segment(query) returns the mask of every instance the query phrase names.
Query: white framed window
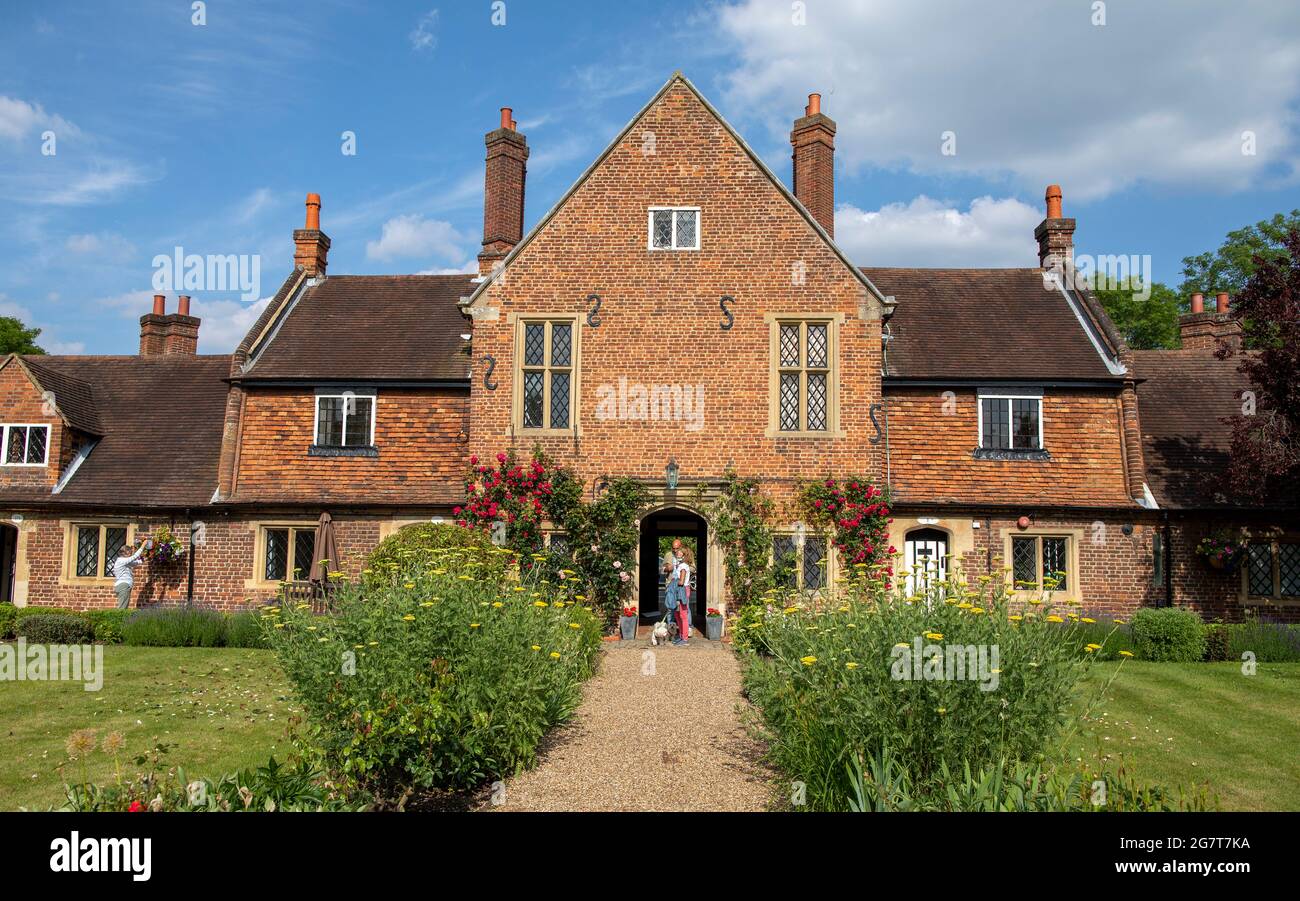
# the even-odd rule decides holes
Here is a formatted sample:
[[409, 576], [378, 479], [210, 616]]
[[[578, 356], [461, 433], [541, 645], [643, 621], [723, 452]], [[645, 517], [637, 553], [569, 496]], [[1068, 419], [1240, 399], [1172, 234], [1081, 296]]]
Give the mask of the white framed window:
[[367, 394], [348, 391], [337, 393], [318, 393], [315, 400], [316, 410], [314, 442], [317, 447], [347, 448], [354, 447], [369, 447], [374, 445], [375, 421], [375, 397], [373, 393]]
[[42, 424], [4, 424], [3, 429], [2, 442], [3, 455], [0, 459], [0, 464], [8, 466], [46, 466], [48, 456], [49, 426]]
[[700, 209], [696, 207], [651, 207], [648, 212], [648, 249], [653, 250], [700, 250]]
[[978, 418], [979, 446], [981, 450], [997, 450], [1038, 451], [1043, 449], [1042, 394], [993, 394], [980, 392], [978, 399]]

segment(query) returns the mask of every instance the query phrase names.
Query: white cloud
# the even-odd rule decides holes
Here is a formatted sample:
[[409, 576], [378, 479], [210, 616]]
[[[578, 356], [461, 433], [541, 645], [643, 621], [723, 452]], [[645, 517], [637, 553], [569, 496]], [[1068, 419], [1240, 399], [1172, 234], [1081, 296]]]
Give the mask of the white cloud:
[[28, 307], [12, 301], [4, 293], [0, 293], [0, 315], [18, 319], [26, 328], [38, 328], [41, 332], [34, 341], [49, 354], [79, 354], [85, 351], [85, 343], [80, 341], [62, 341], [57, 338], [58, 328], [52, 329], [39, 321]]
[[418, 21], [415, 29], [408, 36], [413, 49], [418, 52], [431, 51], [437, 47], [437, 36], [435, 32], [438, 24], [439, 10], [433, 9], [423, 15]]
[[0, 138], [17, 141], [26, 137], [38, 128], [54, 130], [60, 136], [74, 136], [79, 133], [75, 126], [58, 116], [49, 114], [38, 104], [33, 104], [16, 98], [0, 95]]
[[452, 267], [432, 268], [418, 271], [416, 274], [421, 275], [446, 275], [469, 274], [477, 274], [479, 270], [477, 259], [471, 258], [458, 267]]
[[233, 351], [273, 298], [267, 296], [252, 303], [243, 303], [231, 300], [203, 300], [196, 297], [192, 302], [192, 313], [203, 321], [199, 330], [199, 353], [228, 353]]
[[64, 245], [70, 253], [95, 257], [104, 262], [119, 262], [130, 258], [136, 251], [135, 245], [121, 235], [114, 233], [90, 233], [69, 236]]
[[[1293, 5], [1261, 0], [1149, 0], [1130, 4], [1110, 3], [1106, 25], [1092, 25], [1092, 4], [1010, 0], [996, 4], [951, 0], [904, 4], [889, 0], [827, 0], [807, 5], [806, 25], [792, 25], [790, 4], [742, 0], [720, 8], [719, 29], [741, 60], [724, 81], [730, 106], [762, 118], [772, 140], [782, 140], [813, 90], [823, 93], [823, 110], [838, 122], [837, 155], [850, 167], [903, 168], [923, 175], [950, 174], [1006, 177], [1036, 193], [1049, 183], [1061, 183], [1066, 200], [1105, 196], [1138, 181], [1236, 190], [1300, 174], [1297, 127], [1300, 110], [1300, 22]], [[956, 132], [957, 155], [941, 154], [941, 134]], [[1257, 156], [1242, 155], [1244, 131], [1256, 134]]]
[[1031, 234], [1041, 218], [1041, 212], [1013, 198], [996, 199], [988, 196], [975, 199], [965, 212], [921, 194], [909, 203], [892, 203], [870, 212], [848, 205], [838, 206], [835, 217], [836, 242], [856, 264], [866, 266], [970, 267], [987, 268], [1037, 266], [1037, 246]]
[[384, 223], [380, 240], [367, 242], [366, 255], [368, 259], [386, 261], [401, 258], [436, 256], [442, 258], [457, 258], [463, 254], [463, 245], [467, 239], [448, 222], [440, 220], [428, 220], [419, 215], [404, 215], [390, 219]]
[[274, 200], [274, 196], [270, 189], [264, 187], [257, 189], [239, 202], [232, 211], [232, 219], [243, 226], [255, 220], [263, 212], [271, 206]]

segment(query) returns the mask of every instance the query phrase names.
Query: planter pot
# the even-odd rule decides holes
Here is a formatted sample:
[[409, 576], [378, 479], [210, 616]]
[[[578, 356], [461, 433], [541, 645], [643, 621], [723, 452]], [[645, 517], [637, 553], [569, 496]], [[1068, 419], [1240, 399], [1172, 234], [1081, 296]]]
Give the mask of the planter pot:
[[633, 640], [636, 635], [636, 630], [638, 617], [634, 616], [620, 616], [619, 624], [620, 626], [620, 635], [623, 640]]
[[706, 638], [711, 641], [716, 641], [722, 639], [724, 624], [724, 617], [706, 617]]
[[1235, 572], [1239, 567], [1241, 560], [1241, 554], [1235, 554], [1227, 558], [1213, 557], [1208, 557], [1207, 561], [1211, 568], [1229, 573]]

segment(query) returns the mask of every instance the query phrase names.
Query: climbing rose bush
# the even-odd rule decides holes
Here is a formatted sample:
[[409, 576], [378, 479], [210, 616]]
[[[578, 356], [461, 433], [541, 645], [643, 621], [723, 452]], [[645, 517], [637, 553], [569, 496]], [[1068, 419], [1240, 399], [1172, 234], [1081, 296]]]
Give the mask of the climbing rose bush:
[[886, 576], [885, 587], [889, 589], [893, 571], [891, 561], [897, 550], [889, 544], [888, 527], [892, 520], [887, 499], [883, 490], [862, 479], [828, 479], [803, 486], [800, 499], [804, 514], [815, 528], [830, 529], [833, 544], [841, 552], [841, 559], [859, 574], [866, 572], [882, 572]]

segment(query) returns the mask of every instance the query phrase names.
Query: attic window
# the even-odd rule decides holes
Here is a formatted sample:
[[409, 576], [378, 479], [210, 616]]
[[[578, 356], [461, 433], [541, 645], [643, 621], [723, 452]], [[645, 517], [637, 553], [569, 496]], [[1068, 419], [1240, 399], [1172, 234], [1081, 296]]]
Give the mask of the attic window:
[[991, 451], [1038, 451], [1042, 449], [1042, 395], [1015, 395], [1005, 394], [991, 395], [981, 393], [979, 400], [979, 419], [980, 449]]
[[649, 233], [649, 250], [696, 250], [700, 249], [699, 208], [691, 207], [659, 207], [650, 209], [648, 221]]
[[373, 394], [346, 391], [339, 393], [317, 393], [316, 401], [315, 448], [370, 448], [374, 443], [375, 398]]
[[24, 465], [33, 466], [46, 466], [49, 434], [49, 425], [15, 425], [5, 424], [3, 428], [3, 465], [16, 466]]

